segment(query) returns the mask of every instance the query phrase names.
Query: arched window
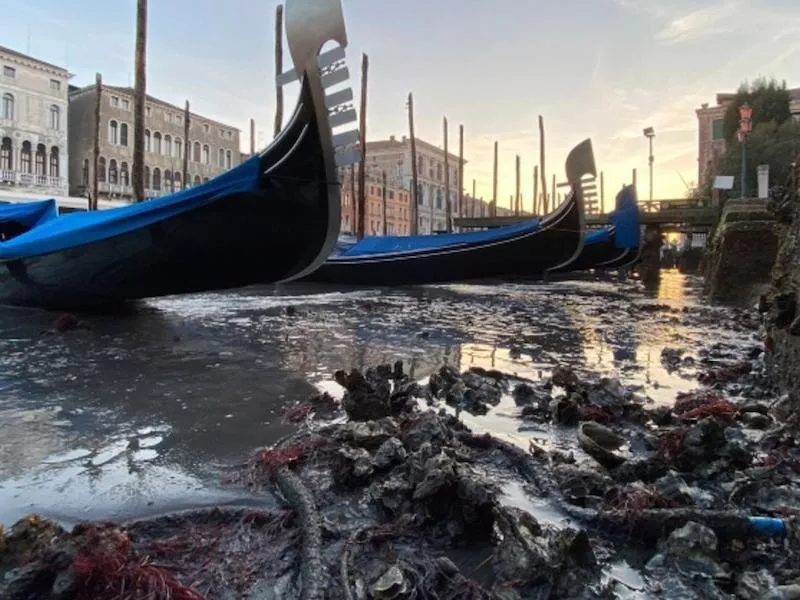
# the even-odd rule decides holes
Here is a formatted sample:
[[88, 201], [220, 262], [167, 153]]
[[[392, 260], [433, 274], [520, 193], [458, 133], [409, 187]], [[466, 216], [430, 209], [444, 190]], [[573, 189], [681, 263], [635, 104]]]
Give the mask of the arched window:
[[232, 167], [232, 153], [229, 149], [226, 152], [226, 168], [229, 169]]
[[85, 159], [83, 164], [82, 175], [83, 186], [88, 187], [89, 183], [89, 160]]
[[203, 178], [203, 183], [207, 183], [209, 180], [208, 176]]
[[175, 171], [173, 176], [174, 186], [174, 190], [178, 190], [182, 189], [182, 177], [180, 172], [179, 171]]
[[208, 145], [203, 145], [202, 152], [202, 160], [203, 164], [209, 164], [210, 162], [210, 149]]
[[50, 177], [56, 177], [56, 178], [60, 176], [59, 151], [59, 147], [53, 146], [50, 151], [49, 164], [49, 173]]
[[157, 191], [161, 191], [161, 170], [158, 168], [153, 168], [153, 182], [152, 189]]
[[150, 168], [147, 166], [145, 166], [144, 171], [144, 185], [145, 189], [150, 189], [151, 187], [150, 182], [151, 184], [150, 177]]
[[120, 168], [120, 184], [126, 187], [130, 185], [129, 168], [127, 162], [122, 162]]
[[192, 160], [195, 162], [201, 162], [201, 146], [199, 142], [195, 141], [193, 145], [193, 151]]
[[44, 176], [46, 173], [45, 169], [46, 161], [46, 148], [44, 144], [38, 144], [37, 146], [35, 158], [35, 174], [39, 176]]
[[109, 184], [116, 185], [118, 182], [118, 175], [117, 162], [114, 158], [109, 161], [108, 176], [108, 180]]
[[442, 178], [442, 166], [441, 164], [437, 164], [436, 172], [437, 174], [437, 180], [441, 180]]
[[225, 153], [224, 149], [220, 148], [219, 150], [218, 157], [218, 164], [220, 168], [224, 168], [225, 162]]
[[175, 156], [178, 158], [183, 158], [183, 144], [182, 139], [178, 137], [179, 138], [175, 138]]
[[196, 186], [200, 185], [201, 183], [201, 179], [199, 175], [195, 175], [193, 181], [193, 185]]
[[162, 136], [160, 132], [155, 132], [153, 135], [153, 152], [160, 155], [162, 148]]
[[13, 170], [13, 155], [12, 142], [11, 138], [4, 137], [0, 146], [0, 170], [5, 170], [9, 171]]
[[164, 136], [164, 144], [163, 151], [164, 155], [168, 157], [172, 155], [172, 136], [168, 134]]
[[146, 129], [145, 132], [145, 151], [150, 153], [151, 149], [151, 135], [150, 130]]
[[13, 120], [14, 118], [14, 96], [9, 93], [5, 93], [2, 98], [2, 119]]
[[127, 147], [128, 145], [128, 139], [129, 129], [128, 124], [124, 122], [120, 124], [120, 145]]
[[30, 174], [32, 171], [32, 149], [30, 141], [25, 141], [22, 145], [20, 155], [20, 167], [22, 172]]
[[99, 157], [98, 162], [98, 171], [97, 176], [98, 182], [106, 182], [106, 159], [103, 157]]
[[59, 107], [55, 105], [51, 105], [50, 110], [50, 128], [56, 130], [60, 130], [60, 112]]
[[174, 190], [173, 184], [172, 173], [170, 170], [164, 170], [164, 187], [165, 191], [169, 192], [173, 192]]
[[115, 120], [110, 120], [109, 122], [108, 137], [109, 144], [116, 145], [119, 143], [118, 128], [118, 122]]

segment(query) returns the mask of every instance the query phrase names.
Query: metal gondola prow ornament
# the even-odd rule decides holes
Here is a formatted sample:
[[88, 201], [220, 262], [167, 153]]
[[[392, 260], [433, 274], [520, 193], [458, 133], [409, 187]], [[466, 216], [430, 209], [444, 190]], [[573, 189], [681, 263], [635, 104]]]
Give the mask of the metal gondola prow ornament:
[[[357, 122], [358, 116], [353, 103], [354, 97], [352, 89], [349, 85], [349, 71], [345, 63], [345, 52], [348, 42], [341, 0], [287, 0], [285, 7], [285, 25], [287, 42], [294, 69], [277, 75], [277, 85], [285, 85], [304, 77], [310, 85], [314, 106], [317, 115], [323, 141], [331, 154], [326, 156], [335, 177], [339, 167], [350, 165], [361, 160], [359, 128], [340, 130], [348, 125]], [[323, 46], [330, 41], [339, 44], [332, 49], [320, 54]]]
[[569, 153], [566, 159], [565, 168], [568, 183], [575, 189], [581, 189], [580, 181], [587, 174], [597, 177], [597, 172], [591, 139], [587, 138], [572, 149]]

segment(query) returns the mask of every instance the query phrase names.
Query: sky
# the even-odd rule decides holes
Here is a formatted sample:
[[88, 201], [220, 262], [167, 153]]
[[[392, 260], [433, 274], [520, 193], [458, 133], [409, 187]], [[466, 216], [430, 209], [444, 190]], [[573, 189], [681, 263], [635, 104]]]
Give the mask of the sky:
[[[654, 198], [682, 198], [698, 178], [696, 109], [704, 102], [714, 104], [716, 92], [734, 91], [742, 81], [764, 76], [786, 81], [788, 87], [800, 87], [800, 2], [793, 0], [365, 0], [342, 0], [349, 37], [348, 64], [356, 97], [360, 88], [361, 53], [369, 55], [367, 140], [408, 135], [407, 94], [414, 92], [416, 136], [442, 146], [442, 117], [447, 116], [450, 126], [450, 148], [457, 149], [459, 124], [465, 129], [465, 188], [469, 193], [474, 178], [478, 195], [491, 199], [493, 143], [499, 141], [499, 205], [506, 205], [515, 188], [515, 155], [521, 155], [523, 200], [530, 207], [534, 164], [539, 160], [538, 114], [544, 117], [548, 182], [555, 171], [558, 181], [564, 180], [564, 160], [570, 148], [589, 136], [592, 140], [598, 170], [604, 173], [606, 206], [636, 167], [640, 200], [648, 195], [648, 143], [641, 130], [654, 126]], [[180, 106], [189, 99], [192, 111], [240, 128], [243, 151], [249, 149], [249, 119], [256, 119], [257, 147], [270, 143], [275, 103], [274, 72], [274, 0], [149, 0], [147, 93]], [[97, 71], [109, 85], [133, 85], [136, 0], [5, 0], [1, 44], [67, 68], [74, 74], [73, 85], [92, 84]], [[294, 88], [287, 90], [285, 116], [290, 114], [297, 94]]]

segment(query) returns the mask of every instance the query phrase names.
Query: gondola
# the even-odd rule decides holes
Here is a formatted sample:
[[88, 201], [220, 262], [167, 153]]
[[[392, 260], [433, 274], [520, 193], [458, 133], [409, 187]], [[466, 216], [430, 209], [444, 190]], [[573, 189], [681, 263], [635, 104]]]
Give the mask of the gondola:
[[341, 249], [304, 280], [342, 285], [379, 286], [419, 285], [497, 278], [515, 274], [539, 275], [574, 260], [583, 245], [584, 211], [580, 177], [588, 172], [594, 174], [594, 161], [590, 140], [585, 140], [571, 151], [566, 162], [567, 177], [572, 189], [567, 198], [555, 211], [540, 219], [535, 218], [521, 224], [480, 231], [420, 236], [391, 236], [369, 237]]
[[[227, 172], [199, 186], [143, 202], [119, 208], [57, 216], [53, 210], [34, 220], [38, 205], [2, 206], [0, 222], [7, 239], [0, 242], [0, 303], [57, 309], [86, 309], [150, 297], [228, 289], [258, 283], [269, 283], [299, 278], [319, 267], [334, 249], [340, 225], [340, 189], [336, 168], [357, 159], [357, 130], [334, 135], [333, 128], [355, 121], [355, 112], [347, 105], [353, 94], [347, 89], [327, 94], [325, 89], [346, 83], [347, 71], [341, 62], [347, 42], [340, 0], [287, 0], [285, 10], [287, 40], [295, 69], [278, 77], [280, 85], [299, 79], [301, 88], [297, 106], [286, 127], [269, 147]], [[320, 56], [320, 47], [331, 39], [340, 45]]]
[[617, 195], [615, 209], [609, 216], [611, 225], [586, 233], [584, 245], [579, 255], [573, 262], [558, 269], [554, 269], [552, 273], [562, 273], [593, 269], [600, 270], [612, 270], [626, 266], [636, 261], [639, 255], [640, 237], [640, 217], [635, 186], [625, 186]]

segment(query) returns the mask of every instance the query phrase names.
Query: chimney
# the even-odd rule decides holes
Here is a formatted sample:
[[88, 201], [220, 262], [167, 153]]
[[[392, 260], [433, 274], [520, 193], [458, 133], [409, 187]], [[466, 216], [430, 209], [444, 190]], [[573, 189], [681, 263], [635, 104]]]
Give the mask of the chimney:
[[707, 109], [709, 105], [708, 103], [703, 103], [701, 106], [702, 109]]
[[389, 139], [390, 139], [390, 142], [395, 142], [396, 140], [395, 136], [393, 135], [391, 135]]

